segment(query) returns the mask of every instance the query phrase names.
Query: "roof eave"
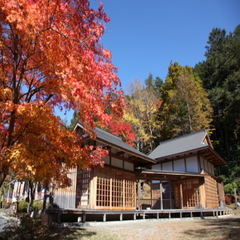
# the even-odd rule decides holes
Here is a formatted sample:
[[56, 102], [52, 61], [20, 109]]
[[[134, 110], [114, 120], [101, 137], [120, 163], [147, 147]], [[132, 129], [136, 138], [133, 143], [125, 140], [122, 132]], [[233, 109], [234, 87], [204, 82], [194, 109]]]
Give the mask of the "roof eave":
[[126, 149], [114, 144], [104, 140], [98, 137], [96, 137], [96, 141], [97, 140], [102, 143], [115, 148], [119, 150], [123, 151], [136, 157], [146, 161], [146, 162], [153, 163], [155, 164], [156, 162], [154, 159], [148, 158], [141, 155], [136, 154], [136, 153]]
[[163, 160], [166, 160], [171, 158], [172, 159], [178, 156], [185, 155], [195, 152], [195, 153], [201, 151], [206, 150], [210, 150], [212, 154], [216, 156], [219, 160], [222, 163], [220, 164], [216, 164], [213, 166], [217, 166], [226, 165], [227, 163], [211, 146], [207, 145], [202, 147], [197, 148], [182, 152], [176, 153], [177, 154], [167, 155], [159, 158], [155, 158], [156, 162], [158, 163]]

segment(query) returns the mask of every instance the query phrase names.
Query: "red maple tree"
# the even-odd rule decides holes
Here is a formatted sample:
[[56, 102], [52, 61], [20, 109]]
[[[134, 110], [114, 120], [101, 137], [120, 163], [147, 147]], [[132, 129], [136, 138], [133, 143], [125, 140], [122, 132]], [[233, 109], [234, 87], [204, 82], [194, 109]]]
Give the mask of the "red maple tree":
[[72, 109], [78, 113], [86, 129], [90, 130], [94, 129], [94, 119], [96, 118], [104, 125], [108, 125], [111, 119], [106, 110], [110, 108], [114, 115], [122, 116], [124, 101], [122, 92], [117, 90], [119, 80], [116, 74], [117, 69], [111, 62], [111, 53], [98, 42], [105, 30], [105, 22], [109, 21], [102, 4], [97, 10], [90, 9], [89, 0], [0, 0], [0, 187], [10, 169], [16, 173], [24, 171], [37, 181], [50, 178], [61, 185], [69, 185], [66, 174], [70, 168], [78, 166], [82, 168], [88, 167], [95, 163], [99, 163], [101, 158], [108, 153], [100, 149], [95, 149], [95, 153], [75, 143], [81, 140], [77, 134], [69, 131], [63, 127], [60, 118], [54, 115], [54, 108], [59, 107], [67, 110]]

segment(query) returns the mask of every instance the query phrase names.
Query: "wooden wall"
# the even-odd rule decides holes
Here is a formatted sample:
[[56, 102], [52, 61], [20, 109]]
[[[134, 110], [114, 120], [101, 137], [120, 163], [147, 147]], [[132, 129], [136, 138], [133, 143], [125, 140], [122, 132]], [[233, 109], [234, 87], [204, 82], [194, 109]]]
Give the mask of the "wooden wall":
[[153, 171], [154, 170], [173, 171], [181, 172], [200, 173], [202, 169], [214, 175], [214, 168], [213, 164], [209, 162], [202, 157], [197, 154], [194, 155], [188, 156], [180, 158], [180, 156], [178, 159], [168, 160], [163, 161], [157, 164], [152, 166]]
[[206, 172], [204, 173], [208, 175], [205, 178], [205, 183], [206, 201], [206, 207], [209, 208], [219, 208], [219, 198], [217, 186], [217, 182], [213, 177], [209, 175]]
[[173, 160], [167, 160], [160, 163], [152, 166], [152, 169], [155, 170], [171, 171], [182, 172], [200, 173], [200, 168], [199, 163], [197, 157], [197, 155], [193, 156], [188, 156], [190, 157], [181, 158]]
[[76, 208], [76, 192], [77, 174], [77, 169], [75, 168], [76, 169], [72, 169], [68, 175], [68, 176], [72, 181], [72, 186], [65, 188], [54, 189], [53, 197], [54, 201], [53, 203], [57, 205], [58, 207], [67, 209], [72, 208]]

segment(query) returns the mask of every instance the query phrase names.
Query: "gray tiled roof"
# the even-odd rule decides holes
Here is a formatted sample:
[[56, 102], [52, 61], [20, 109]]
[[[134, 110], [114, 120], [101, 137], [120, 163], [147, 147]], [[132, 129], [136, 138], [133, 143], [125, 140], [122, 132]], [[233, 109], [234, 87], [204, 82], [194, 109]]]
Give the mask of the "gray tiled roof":
[[203, 141], [207, 133], [206, 130], [202, 130], [197, 132], [186, 135], [169, 140], [163, 142], [151, 153], [149, 155], [150, 158], [156, 159], [169, 156], [172, 155], [185, 152], [192, 150], [201, 148], [205, 146], [209, 146], [205, 143], [203, 143]]
[[97, 135], [97, 139], [102, 140], [109, 143], [111, 145], [117, 146], [117, 147], [127, 151], [134, 154], [135, 155], [142, 157], [149, 161], [154, 162], [154, 160], [150, 157], [141, 152], [134, 148], [122, 141], [123, 140], [119, 137], [104, 130], [97, 127], [96, 126], [95, 130], [94, 130]]

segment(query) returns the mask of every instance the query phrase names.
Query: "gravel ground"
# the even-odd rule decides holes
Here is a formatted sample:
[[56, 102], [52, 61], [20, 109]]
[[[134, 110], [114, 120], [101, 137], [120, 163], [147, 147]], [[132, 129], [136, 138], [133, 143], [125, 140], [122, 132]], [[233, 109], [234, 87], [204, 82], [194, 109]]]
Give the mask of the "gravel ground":
[[89, 239], [104, 239], [104, 236], [108, 236], [108, 239], [143, 240], [156, 240], [160, 239], [170, 240], [193, 239], [214, 239], [218, 240], [229, 239], [240, 240], [240, 215], [233, 215], [229, 216], [223, 216], [218, 218], [198, 219], [186, 219], [156, 220], [144, 220], [130, 221], [114, 222], [96, 223], [92, 223], [91, 226], [86, 228], [87, 231], [95, 232], [94, 236], [89, 236]]

